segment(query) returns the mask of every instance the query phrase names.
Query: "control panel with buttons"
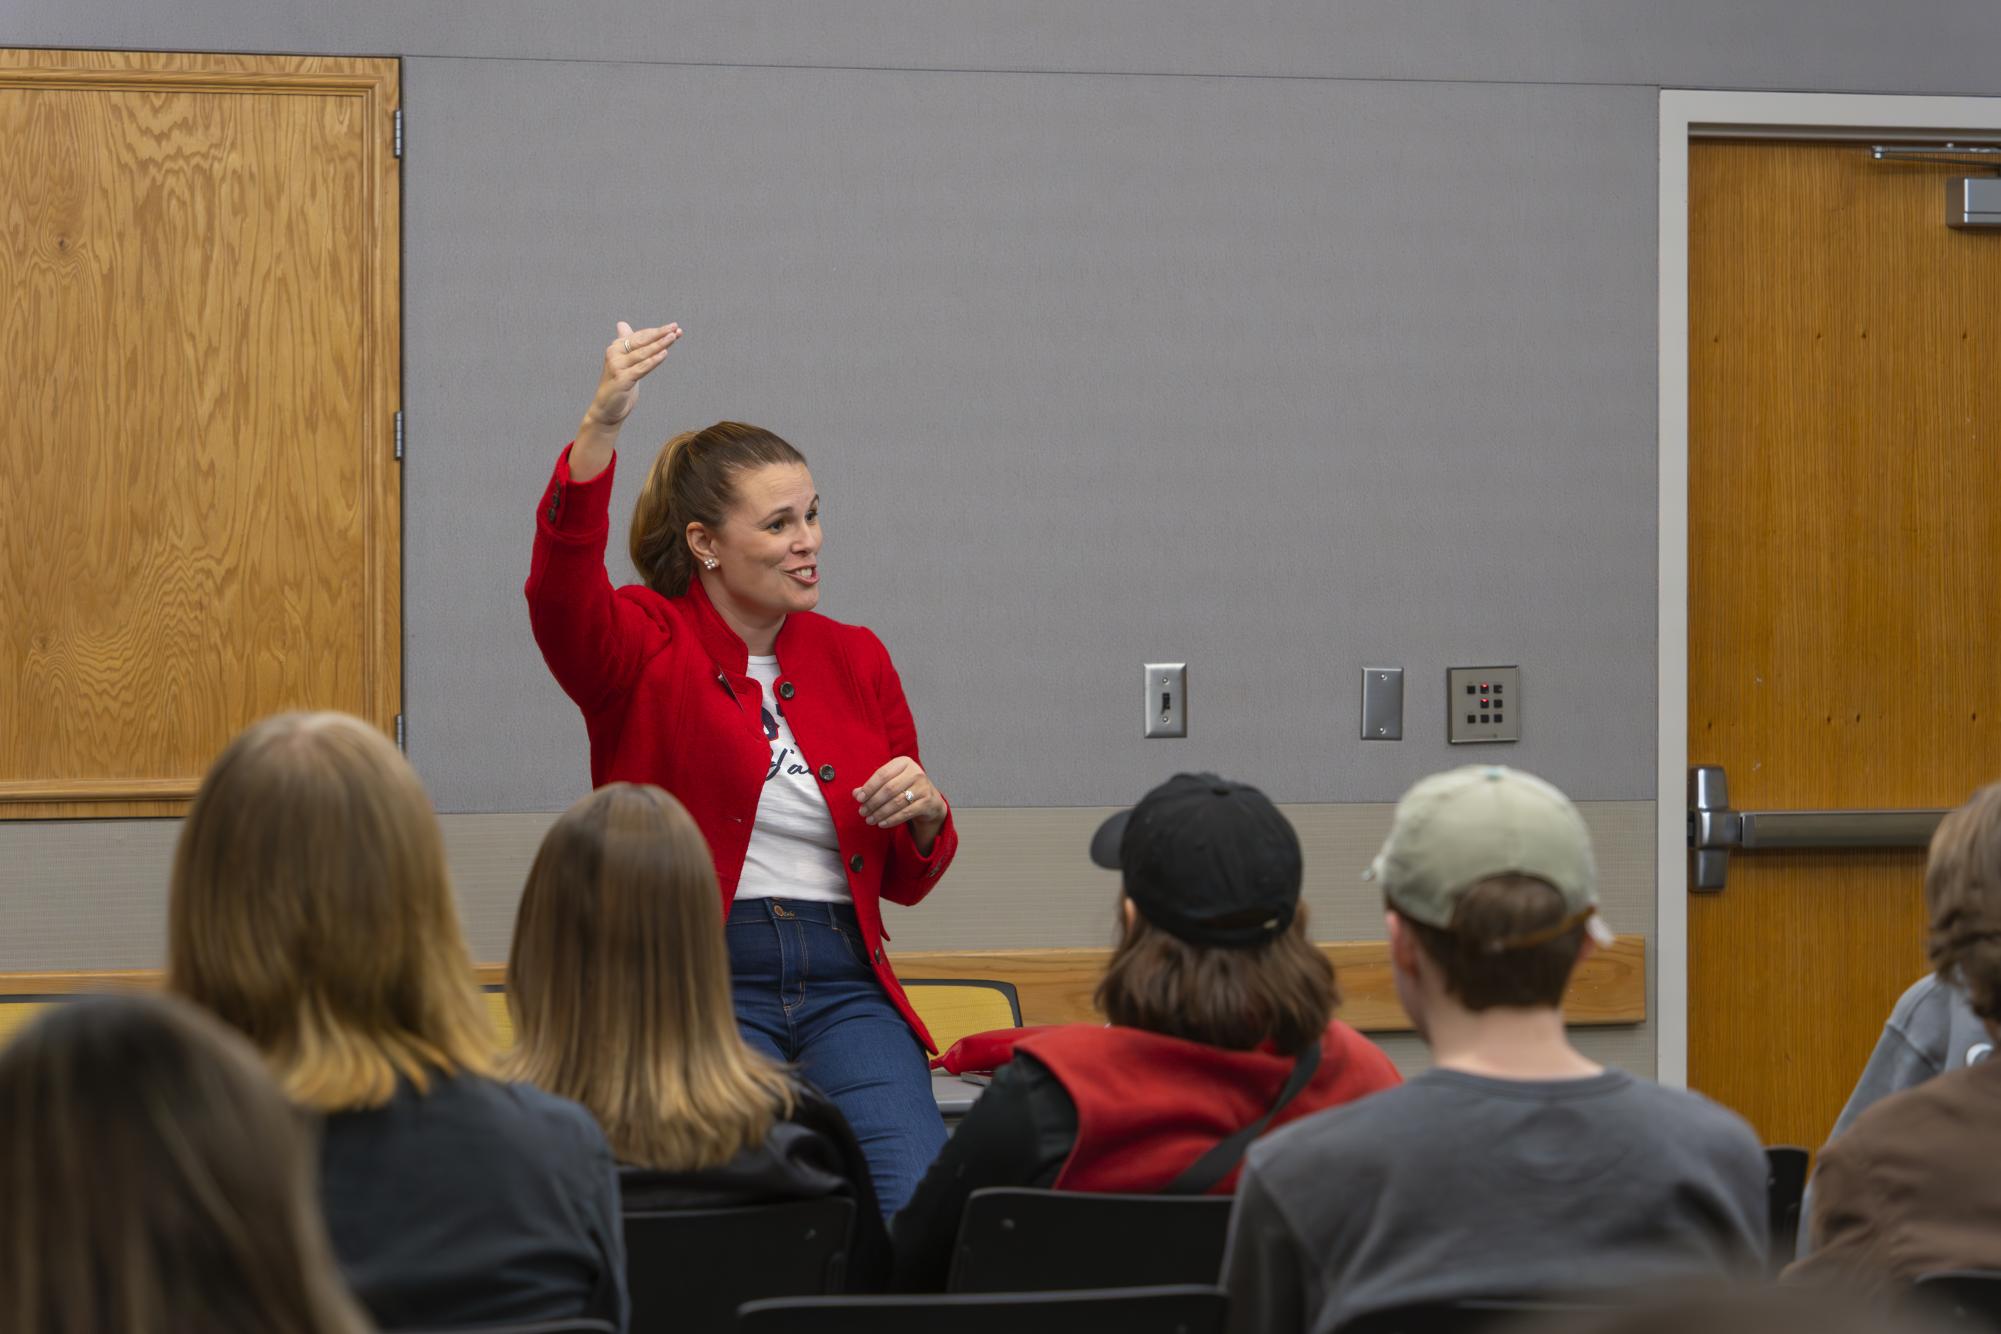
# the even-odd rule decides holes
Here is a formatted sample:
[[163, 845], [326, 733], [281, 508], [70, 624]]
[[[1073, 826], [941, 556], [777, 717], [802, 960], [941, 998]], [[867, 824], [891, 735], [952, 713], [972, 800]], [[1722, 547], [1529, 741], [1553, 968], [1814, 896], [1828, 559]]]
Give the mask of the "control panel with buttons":
[[1456, 667], [1448, 668], [1448, 741], [1452, 744], [1507, 742], [1519, 741], [1522, 704], [1520, 667], [1513, 666]]

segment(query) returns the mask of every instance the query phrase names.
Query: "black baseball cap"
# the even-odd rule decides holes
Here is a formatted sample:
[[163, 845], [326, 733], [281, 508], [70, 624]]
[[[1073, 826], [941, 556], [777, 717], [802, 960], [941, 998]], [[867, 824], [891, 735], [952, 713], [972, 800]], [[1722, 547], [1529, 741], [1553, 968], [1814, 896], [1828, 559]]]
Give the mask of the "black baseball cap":
[[1299, 901], [1302, 879], [1302, 853], [1294, 828], [1259, 789], [1208, 773], [1180, 773], [1148, 792], [1137, 805], [1106, 820], [1094, 834], [1089, 852], [1096, 865], [1122, 872], [1125, 893], [1150, 923], [1189, 943], [1205, 947], [1251, 948], [1275, 938], [1291, 924]]

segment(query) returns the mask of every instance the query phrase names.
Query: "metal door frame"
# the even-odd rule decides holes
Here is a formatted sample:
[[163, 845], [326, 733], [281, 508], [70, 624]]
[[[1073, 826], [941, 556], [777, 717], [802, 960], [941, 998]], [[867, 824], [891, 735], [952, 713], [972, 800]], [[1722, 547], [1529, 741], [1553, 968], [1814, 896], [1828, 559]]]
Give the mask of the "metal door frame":
[[1866, 139], [1894, 131], [1899, 137], [1955, 137], [1962, 142], [2001, 142], [2001, 98], [1662, 90], [1659, 99], [1658, 207], [1658, 617], [1655, 960], [1656, 1078], [1665, 1085], [1686, 1086], [1688, 1058], [1688, 959], [1686, 815], [1688, 648], [1688, 208], [1688, 144], [1692, 138], [1720, 137]]

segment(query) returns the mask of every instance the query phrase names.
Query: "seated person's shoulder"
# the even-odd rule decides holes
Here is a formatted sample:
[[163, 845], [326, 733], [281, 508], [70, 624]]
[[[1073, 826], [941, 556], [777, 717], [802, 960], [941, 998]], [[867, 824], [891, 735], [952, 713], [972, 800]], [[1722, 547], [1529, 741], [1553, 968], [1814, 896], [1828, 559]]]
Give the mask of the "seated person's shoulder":
[[626, 1208], [643, 1210], [743, 1205], [818, 1198], [830, 1195], [854, 1197], [874, 1207], [863, 1155], [845, 1118], [824, 1094], [802, 1081], [795, 1083], [790, 1113], [773, 1121], [761, 1141], [738, 1152], [729, 1162], [699, 1169], [671, 1169], [621, 1164], [619, 1174]]
[[1935, 973], [1927, 973], [1911, 984], [1894, 1003], [1888, 1022], [1889, 1027], [1901, 1030], [1917, 1027], [1927, 1028], [1937, 1025], [1941, 1027], [1955, 1005], [1964, 1003], [1963, 995], [1940, 981]]
[[1695, 1144], [1718, 1156], [1757, 1160], [1758, 1170], [1763, 1172], [1764, 1152], [1762, 1141], [1748, 1121], [1731, 1109], [1695, 1091], [1662, 1086], [1646, 1079], [1632, 1078], [1629, 1101], [1640, 1108], [1651, 1129], [1647, 1133], [1685, 1145]]
[[576, 1103], [526, 1083], [461, 1076], [459, 1082], [469, 1084], [510, 1137], [535, 1146], [544, 1155], [552, 1148], [566, 1148], [580, 1155], [609, 1157], [609, 1150], [603, 1134], [591, 1112]]
[[1267, 1133], [1252, 1145], [1249, 1153], [1257, 1161], [1310, 1157], [1319, 1162], [1351, 1158], [1362, 1164], [1381, 1158], [1386, 1144], [1425, 1139], [1431, 1132], [1432, 1114], [1439, 1103], [1436, 1089], [1421, 1082], [1394, 1084], [1367, 1095], [1311, 1113]]
[[1887, 1096], [1861, 1113], [1852, 1126], [1823, 1152], [1830, 1152], [1853, 1139], [1855, 1150], [1880, 1153], [1901, 1147], [1918, 1157], [1925, 1157], [1938, 1142], [1936, 1135], [1952, 1135], [1970, 1123], [1979, 1123], [2001, 1093], [2001, 1067], [1985, 1063], [1957, 1069]]

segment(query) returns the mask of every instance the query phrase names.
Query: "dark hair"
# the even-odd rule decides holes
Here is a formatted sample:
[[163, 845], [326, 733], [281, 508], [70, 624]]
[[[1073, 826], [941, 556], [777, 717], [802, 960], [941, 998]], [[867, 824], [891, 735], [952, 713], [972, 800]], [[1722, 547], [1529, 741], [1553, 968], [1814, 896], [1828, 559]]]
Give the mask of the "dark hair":
[[34, 1334], [170, 1334], [195, 1328], [219, 1334], [362, 1334], [369, 1326], [342, 1283], [324, 1230], [312, 1137], [304, 1114], [286, 1101], [247, 1041], [182, 1001], [132, 997], [88, 999], [58, 1004], [14, 1038], [0, 1057], [0, 1210], [9, 1232], [0, 1249], [0, 1328]]
[[1192, 945], [1149, 923], [1139, 911], [1128, 922], [1121, 911], [1121, 938], [1095, 991], [1094, 1002], [1111, 1022], [1234, 1050], [1248, 1050], [1268, 1040], [1283, 1054], [1296, 1054], [1323, 1034], [1339, 1001], [1333, 967], [1327, 956], [1306, 939], [1306, 905], [1301, 904], [1288, 928], [1267, 942], [1248, 948], [1215, 948]]
[[1963, 989], [1975, 1014], [1984, 1020], [2001, 1023], [2001, 783], [1982, 788], [1964, 805], [1946, 815], [1931, 842], [1925, 878], [1925, 893], [1930, 922], [1929, 958], [1940, 979]]
[[[1567, 916], [1562, 896], [1553, 886], [1538, 878], [1513, 874], [1489, 878], [1466, 889], [1459, 897], [1448, 928], [1433, 927], [1398, 913], [1430, 958], [1442, 969], [1446, 990], [1471, 1012], [1498, 1007], [1558, 1007], [1582, 947], [1586, 927], [1582, 922], [1548, 939], [1535, 939], [1538, 933], [1558, 926]], [[1502, 942], [1529, 937], [1533, 943], [1511, 947]]]
[[688, 524], [698, 522], [710, 528], [719, 527], [735, 497], [735, 476], [768, 465], [805, 464], [805, 457], [784, 439], [761, 427], [734, 421], [720, 421], [706, 428], [674, 437], [664, 444], [645, 481], [634, 510], [629, 541], [630, 558], [646, 584], [665, 597], [684, 594], [693, 575], [694, 559], [685, 537]]

